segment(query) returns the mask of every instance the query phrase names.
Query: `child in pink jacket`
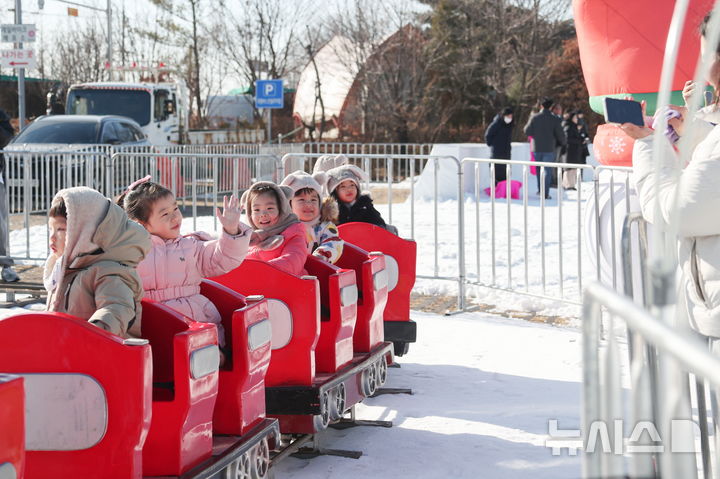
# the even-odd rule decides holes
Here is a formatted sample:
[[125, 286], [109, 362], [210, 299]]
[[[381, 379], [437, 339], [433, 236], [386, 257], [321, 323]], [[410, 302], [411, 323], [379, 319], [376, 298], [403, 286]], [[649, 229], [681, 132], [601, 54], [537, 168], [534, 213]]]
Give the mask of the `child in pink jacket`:
[[292, 194], [290, 189], [284, 189], [271, 182], [257, 182], [243, 194], [241, 202], [245, 208], [248, 221], [254, 230], [250, 244], [250, 248], [246, 257], [265, 261], [291, 274], [298, 275], [306, 274], [304, 267], [305, 262], [310, 251], [306, 239], [305, 227], [292, 212], [287, 197]]
[[217, 324], [219, 344], [224, 347], [225, 340], [219, 312], [209, 300], [200, 294], [200, 284], [203, 277], [223, 274], [239, 266], [247, 252], [251, 229], [239, 221], [241, 214], [237, 197], [224, 198], [223, 211], [217, 210], [216, 214], [223, 227], [223, 232], [219, 239], [212, 240], [208, 234], [201, 232], [184, 235], [179, 234], [182, 218], [175, 197], [169, 189], [150, 181], [148, 176], [130, 186], [127, 192], [118, 199], [130, 218], [142, 224], [151, 235], [152, 249], [137, 268], [147, 298], [163, 303], [196, 321]]

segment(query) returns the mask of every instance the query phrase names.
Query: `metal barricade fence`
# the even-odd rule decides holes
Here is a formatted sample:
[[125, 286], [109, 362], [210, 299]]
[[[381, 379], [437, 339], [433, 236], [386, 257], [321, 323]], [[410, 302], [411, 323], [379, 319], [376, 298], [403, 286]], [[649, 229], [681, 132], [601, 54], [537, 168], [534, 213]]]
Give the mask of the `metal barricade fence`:
[[[656, 311], [652, 313], [606, 286], [594, 282], [586, 288], [583, 298], [583, 411], [582, 418], [583, 478], [643, 477], [694, 478], [699, 474], [695, 442], [699, 425], [693, 420], [689, 391], [688, 374], [694, 375], [698, 381], [707, 380], [715, 392], [720, 388], [720, 359], [709, 351], [706, 344], [688, 331], [671, 325], [662, 319], [666, 315]], [[633, 355], [627, 368], [622, 367], [621, 347], [615, 333], [617, 320], [622, 320], [631, 334]], [[707, 434], [702, 432], [708, 424], [701, 411], [699, 415], [702, 454], [700, 463], [705, 477], [710, 477], [709, 449], [706, 442]], [[607, 341], [603, 341], [601, 330], [603, 311], [608, 315]], [[621, 373], [624, 368], [630, 372], [630, 390], [623, 389]], [[658, 368], [646, 353], [655, 350], [662, 367]], [[703, 389], [695, 396], [699, 406], [704, 402], [705, 393]]]
[[343, 154], [347, 156], [356, 155], [381, 155], [404, 156], [393, 163], [393, 171], [388, 171], [381, 162], [376, 159], [371, 159], [365, 164], [358, 164], [351, 159], [352, 163], [366, 170], [372, 182], [385, 182], [390, 175], [401, 181], [411, 176], [411, 167], [418, 173], [424, 166], [424, 162], [410, 166], [412, 156], [427, 156], [431, 154], [433, 144], [407, 143], [378, 143], [322, 142], [320, 143], [305, 143], [305, 152], [318, 155], [331, 154]]
[[[559, 187], [563, 170], [577, 170], [579, 179], [584, 171], [594, 172], [594, 168], [589, 165], [469, 158], [462, 160], [465, 176], [473, 175], [474, 181], [470, 190], [467, 184], [464, 191], [474, 197], [474, 238], [470, 238], [470, 228], [466, 226], [467, 235], [462, 245], [473, 253], [466, 256], [470, 262], [466, 270], [467, 283], [546, 298], [580, 304], [584, 273], [587, 268], [583, 254], [583, 222], [584, 202], [582, 186], [579, 182], [575, 199], [567, 199], [559, 188], [555, 198], [546, 199], [545, 176], [555, 171]], [[507, 173], [503, 200], [498, 201], [494, 180], [496, 165], [505, 165]], [[540, 190], [539, 198], [530, 199], [531, 167], [539, 168]], [[513, 173], [519, 170], [522, 183], [520, 198], [513, 199]], [[498, 213], [498, 202], [502, 203], [505, 211]], [[539, 257], [530, 253], [536, 250], [539, 242]], [[551, 285], [557, 291], [554, 296], [549, 291]], [[522, 274], [514, 272], [522, 267]], [[577, 254], [568, 257], [574, 249]], [[484, 183], [490, 186], [483, 191]], [[554, 228], [549, 225], [556, 222]]]
[[[89, 186], [112, 198], [123, 192], [130, 183], [149, 174], [158, 182], [172, 190], [181, 206], [190, 210], [193, 220], [193, 229], [197, 229], [198, 208], [203, 206], [202, 215], [213, 218], [213, 227], [217, 230], [217, 219], [214, 214], [214, 207], [222, 204], [222, 195], [240, 193], [257, 180], [279, 181], [282, 170], [278, 158], [273, 155], [245, 154], [222, 154], [162, 153], [130, 150], [112, 153], [68, 153], [63, 155], [33, 152], [13, 152], [9, 155], [8, 170], [9, 179], [13, 179], [14, 172], [28, 172], [31, 160], [37, 166], [35, 179], [26, 173], [20, 178], [14, 178], [21, 183], [9, 183], [8, 194], [11, 200], [15, 195], [20, 199], [13, 202], [31, 203], [34, 207], [17, 210], [23, 214], [22, 239], [11, 235], [10, 254], [14, 259], [40, 261], [46, 259], [48, 252], [47, 245], [48, 231], [45, 216], [37, 216], [36, 213], [44, 213], [58, 190], [74, 186]], [[53, 168], [61, 170], [61, 174], [47, 174], [45, 167], [49, 163], [54, 164]], [[46, 241], [38, 241], [40, 234]]]
[[[400, 236], [412, 239], [417, 242], [418, 252], [417, 278], [426, 279], [439, 279], [457, 282], [458, 288], [457, 300], [459, 310], [465, 309], [465, 277], [464, 273], [465, 263], [462, 245], [464, 234], [464, 202], [457, 201], [456, 215], [440, 215], [438, 195], [434, 193], [431, 205], [416, 198], [416, 189], [415, 178], [423, 170], [415, 170], [415, 165], [420, 162], [433, 164], [432, 187], [437, 193], [439, 163], [449, 164], [457, 178], [455, 192], [458, 198], [462, 196], [462, 172], [460, 162], [453, 156], [361, 154], [348, 154], [349, 160], [367, 172], [371, 161], [381, 162], [388, 173], [384, 182], [378, 185], [387, 200], [385, 213], [385, 203], [378, 202], [375, 207], [380, 210], [387, 223], [398, 227]], [[409, 193], [401, 204], [393, 202], [397, 183], [392, 173], [394, 162], [409, 159]], [[280, 162], [289, 170], [301, 169], [312, 171], [313, 163], [322, 154], [316, 153], [286, 154]], [[427, 228], [416, 229], [416, 206], [419, 202], [420, 207], [430, 206], [433, 212], [432, 216], [422, 215], [420, 219], [425, 226], [429, 221], [433, 234], [427, 235]], [[451, 266], [443, 265], [443, 272], [440, 267], [440, 254], [448, 250], [457, 252], [456, 269]], [[397, 208], [402, 208], [403, 215], [399, 216], [393, 213]], [[446, 226], [441, 235], [439, 226]], [[432, 258], [433, 262], [429, 265], [428, 258]]]
[[[623, 225], [621, 245], [622, 256], [624, 295], [645, 309], [651, 309], [652, 290], [648, 267], [650, 252], [648, 224], [640, 212], [627, 214]], [[697, 423], [700, 438], [699, 465], [705, 479], [713, 478], [712, 469], [712, 456], [710, 452], [710, 437], [708, 423], [708, 412], [707, 391], [704, 378], [684, 373], [679, 378], [684, 383], [689, 381], [690, 389], [678, 385], [676, 395], [681, 394], [683, 403], [687, 404], [697, 412]], [[658, 367], [658, 352], [654, 345], [644, 342], [642, 350], [633, 349], [636, 342], [633, 331], [627, 329], [627, 341], [629, 364], [633, 364], [634, 358], [640, 356], [646, 371], [644, 381], [641, 387], [648, 387], [651, 393], [644, 392], [651, 401], [645, 405], [645, 413], [656, 425], [660, 420], [657, 413], [660, 409], [658, 402], [658, 379], [661, 373]], [[658, 470], [653, 466], [661, 461], [658, 454], [652, 454], [652, 457], [645, 457], [643, 467], [645, 471], [652, 472], [659, 477]], [[716, 450], [720, 447], [718, 440], [718, 405], [712, 401], [713, 422], [716, 430], [714, 437]], [[643, 458], [636, 458], [635, 462], [640, 462]], [[703, 341], [703, 345], [707, 347], [707, 341]], [[680, 302], [677, 307], [684, 308]]]
[[[586, 264], [581, 240], [583, 236], [582, 219], [584, 198], [595, 201], [596, 233], [599, 229], [600, 213], [597, 206], [601, 193], [619, 188], [628, 208], [629, 183], [627, 169], [548, 163], [466, 158], [461, 164], [456, 158], [420, 155], [346, 153], [350, 161], [367, 171], [378, 167], [385, 172], [380, 185], [374, 185], [387, 199], [378, 198], [379, 208], [388, 222], [400, 227], [400, 234], [417, 240], [419, 250], [418, 277], [452, 281], [458, 283], [457, 304], [464, 310], [466, 284], [484, 286], [578, 304], [582, 287], [589, 276], [600, 278], [600, 246], [596, 236], [596, 271]], [[42, 174], [42, 178], [55, 178], [56, 184], [37, 182], [44, 195], [31, 194], [24, 197], [32, 200], [34, 207], [11, 210], [25, 213], [25, 248], [11, 247], [12, 257], [29, 260], [29, 214], [46, 210], [57, 189], [83, 184], [94, 187], [108, 196], [115, 196], [134, 180], [149, 173], [174, 191], [181, 203], [192, 209], [195, 218], [199, 207], [214, 206], [219, 195], [237, 192], [259, 179], [280, 181], [287, 172], [296, 169], [311, 170], [313, 162], [322, 153], [291, 153], [278, 160], [276, 156], [246, 153], [257, 150], [246, 145], [170, 145], [157, 152], [157, 148], [123, 148], [120, 152], [111, 147], [100, 153], [67, 153], [59, 164], [74, 164], [74, 169], [67, 167], [60, 182], [56, 173]], [[571, 201], [559, 196], [553, 201], [529, 198], [530, 166], [539, 166], [541, 176], [547, 168], [593, 170], [594, 188], [589, 195], [581, 189]], [[494, 188], [485, 200], [480, 189], [480, 175], [491, 174], [495, 164], [507, 165], [510, 173], [521, 170], [524, 186], [521, 201], [502, 200], [504, 210], [499, 212]], [[8, 172], [20, 171], [23, 158], [39, 158], [38, 165], [53, 163], [55, 153], [17, 152], [10, 156]], [[454, 199], [463, 198], [450, 206], [457, 214], [440, 214], [442, 200], [438, 198], [439, 174], [443, 176], [442, 187], [451, 191]], [[474, 233], [466, 227], [471, 218], [465, 216], [465, 194], [475, 192]], [[401, 161], [407, 165], [407, 176], [395, 177], [395, 165]], [[424, 185], [425, 199], [419, 198], [415, 191], [420, 181], [428, 180]], [[410, 199], [401, 204], [396, 201], [401, 187]], [[610, 284], [614, 284], [619, 262], [613, 260]], [[609, 223], [613, 232], [621, 230], [612, 214]], [[613, 233], [610, 246], [613, 259], [618, 248]], [[463, 169], [478, 166], [471, 175], [464, 175]], [[421, 174], [428, 162], [433, 163], [422, 178]], [[10, 205], [17, 205], [17, 199], [10, 198]], [[82, 155], [92, 161], [77, 161]], [[17, 188], [17, 177], [9, 190]], [[610, 203], [613, 210], [615, 197], [611, 195]], [[610, 179], [600, 184], [601, 175]], [[27, 188], [34, 188], [30, 176]]]
[[[161, 153], [139, 154], [124, 152], [112, 154], [111, 171], [108, 175], [113, 183], [122, 185], [123, 189], [134, 180], [149, 174], [158, 182], [171, 190], [180, 203], [191, 208], [193, 220], [193, 228], [197, 229], [198, 206], [210, 207], [209, 215], [214, 217], [213, 227], [217, 228], [217, 219], [214, 215], [214, 209], [223, 195], [233, 194], [238, 195], [256, 181], [267, 181], [278, 182], [282, 180], [282, 167], [277, 156], [266, 154], [229, 154], [207, 153], [203, 154], [181, 153]], [[118, 176], [123, 179], [118, 181]]]

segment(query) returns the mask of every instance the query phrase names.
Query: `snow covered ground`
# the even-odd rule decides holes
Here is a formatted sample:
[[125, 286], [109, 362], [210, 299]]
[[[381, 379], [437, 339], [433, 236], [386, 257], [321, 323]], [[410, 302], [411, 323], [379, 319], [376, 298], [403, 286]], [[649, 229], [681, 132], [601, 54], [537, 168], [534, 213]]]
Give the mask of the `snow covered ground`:
[[548, 420], [558, 419], [560, 429], [578, 429], [580, 421], [581, 369], [581, 336], [577, 330], [500, 318], [488, 314], [470, 313], [449, 317], [413, 312], [412, 317], [418, 324], [418, 342], [412, 345], [409, 354], [398, 359], [401, 369], [390, 369], [387, 387], [412, 388], [414, 395], [384, 395], [368, 399], [358, 407], [357, 419], [392, 420], [393, 428], [360, 427], [339, 431], [330, 429], [323, 434], [323, 444], [330, 448], [363, 451], [361, 459], [322, 456], [309, 460], [287, 458], [275, 467], [277, 478], [313, 479], [322, 478], [366, 479], [370, 477], [421, 478], [562, 479], [580, 477], [580, 458], [566, 453], [555, 457], [545, 445], [548, 435]]

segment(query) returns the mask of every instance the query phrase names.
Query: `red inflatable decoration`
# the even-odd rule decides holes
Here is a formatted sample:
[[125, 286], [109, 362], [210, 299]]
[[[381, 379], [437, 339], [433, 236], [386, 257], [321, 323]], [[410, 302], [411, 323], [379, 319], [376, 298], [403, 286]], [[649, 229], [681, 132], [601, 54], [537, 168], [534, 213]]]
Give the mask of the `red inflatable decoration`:
[[[638, 100], [647, 100], [649, 114], [654, 113], [661, 74], [667, 34], [671, 21], [675, 2], [650, 0], [573, 0], [574, 17], [582, 66], [593, 110], [603, 114], [602, 97], [607, 96], [621, 97], [630, 94]], [[693, 79], [699, 52], [699, 24], [713, 6], [713, 0], [690, 0], [672, 86], [674, 103], [683, 102], [680, 93], [686, 80]]]

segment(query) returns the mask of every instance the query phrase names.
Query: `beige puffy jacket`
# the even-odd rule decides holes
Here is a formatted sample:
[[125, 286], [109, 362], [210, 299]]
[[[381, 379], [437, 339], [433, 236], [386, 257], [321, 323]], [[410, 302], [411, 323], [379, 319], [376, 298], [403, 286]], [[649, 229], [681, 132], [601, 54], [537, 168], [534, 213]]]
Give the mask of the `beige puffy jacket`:
[[[142, 226], [128, 219], [124, 210], [96, 191], [85, 187], [62, 189], [57, 195], [64, 197], [67, 210], [67, 226], [64, 270], [59, 276], [59, 283], [48, 296], [47, 305], [49, 311], [63, 312], [85, 319], [111, 332], [123, 337], [140, 335], [141, 301], [144, 290], [135, 268], [151, 248], [150, 235]], [[45, 279], [50, 276], [58, 257], [52, 253], [45, 265]]]
[[[681, 140], [690, 142], [693, 152], [691, 160], [686, 166], [680, 164], [680, 159], [667, 141], [662, 143], [664, 149], [659, 173], [655, 172], [653, 160], [653, 138], [649, 137], [635, 142], [633, 157], [634, 177], [643, 215], [651, 224], [668, 225], [675, 207], [679, 242], [678, 259], [683, 275], [680, 291], [684, 292], [690, 321], [694, 329], [706, 336], [720, 337], [720, 186], [720, 115], [716, 107], [712, 106], [699, 111], [690, 130], [692, 138], [685, 137]], [[656, 197], [659, 203], [659, 216], [655, 209]], [[659, 190], [656, 196], [655, 184], [657, 180]]]

